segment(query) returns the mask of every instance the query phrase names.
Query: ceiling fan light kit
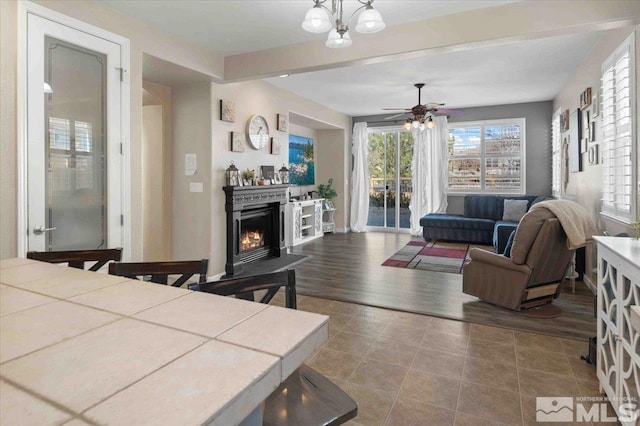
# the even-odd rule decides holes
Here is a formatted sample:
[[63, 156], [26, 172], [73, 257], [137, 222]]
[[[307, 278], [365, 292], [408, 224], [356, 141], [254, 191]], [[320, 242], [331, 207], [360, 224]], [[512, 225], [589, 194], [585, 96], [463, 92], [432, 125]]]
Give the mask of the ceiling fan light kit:
[[302, 24], [302, 28], [307, 31], [313, 33], [321, 33], [329, 31], [329, 35], [325, 45], [331, 48], [342, 48], [350, 46], [352, 42], [349, 32], [349, 24], [357, 14], [358, 20], [354, 29], [361, 33], [374, 33], [383, 30], [386, 26], [380, 13], [374, 9], [372, 5], [375, 0], [357, 0], [362, 5], [351, 16], [349, 20], [345, 22], [343, 18], [343, 0], [331, 0], [331, 10], [323, 4], [330, 0], [314, 0], [314, 5], [306, 14]]
[[431, 102], [426, 104], [421, 104], [421, 89], [426, 85], [423, 83], [417, 83], [413, 85], [418, 89], [418, 104], [411, 108], [385, 108], [382, 110], [402, 110], [404, 112], [387, 117], [384, 120], [388, 120], [408, 114], [412, 114], [413, 117], [407, 118], [403, 126], [404, 129], [408, 131], [414, 129], [424, 130], [425, 128], [430, 129], [435, 128], [435, 123], [433, 120], [433, 114], [437, 112], [446, 114], [453, 113], [459, 113], [463, 111], [459, 110], [442, 109], [437, 108], [446, 105], [443, 103], [435, 103]]

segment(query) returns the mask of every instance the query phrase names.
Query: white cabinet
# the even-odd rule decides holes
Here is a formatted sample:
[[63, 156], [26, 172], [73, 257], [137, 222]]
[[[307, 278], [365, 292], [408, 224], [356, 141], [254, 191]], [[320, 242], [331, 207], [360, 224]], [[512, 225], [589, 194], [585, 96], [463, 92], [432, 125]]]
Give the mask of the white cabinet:
[[627, 425], [636, 424], [636, 418], [628, 418], [628, 414], [620, 410], [620, 405], [625, 403], [632, 404], [632, 410], [638, 410], [640, 402], [640, 332], [633, 327], [635, 320], [632, 306], [640, 305], [640, 241], [631, 238], [609, 237], [594, 237], [598, 243], [597, 323], [597, 375], [601, 387], [605, 392], [619, 416], [622, 424]]
[[293, 246], [321, 237], [323, 234], [322, 219], [323, 211], [322, 209], [323, 199], [315, 199], [311, 200], [290, 202], [287, 206], [289, 222], [289, 234], [287, 240], [289, 246]]

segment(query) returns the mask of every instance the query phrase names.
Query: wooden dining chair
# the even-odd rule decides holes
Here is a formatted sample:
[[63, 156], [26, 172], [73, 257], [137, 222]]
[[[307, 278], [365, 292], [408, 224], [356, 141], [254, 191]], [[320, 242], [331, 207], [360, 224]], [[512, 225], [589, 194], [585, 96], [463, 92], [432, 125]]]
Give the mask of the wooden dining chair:
[[295, 270], [286, 270], [280, 272], [235, 278], [224, 279], [217, 281], [189, 285], [189, 289], [196, 291], [200, 291], [225, 296], [234, 296], [240, 299], [255, 301], [255, 291], [265, 291], [258, 302], [268, 304], [280, 289], [284, 287], [285, 295], [285, 305], [287, 308], [296, 309]]
[[150, 275], [150, 281], [154, 283], [168, 285], [170, 275], [181, 275], [170, 285], [176, 287], [180, 287], [194, 275], [198, 275], [198, 282], [205, 283], [208, 266], [208, 258], [196, 261], [177, 261], [155, 262], [116, 262], [109, 265], [109, 274], [113, 275], [122, 276], [133, 279], [142, 279]]
[[[263, 426], [336, 425], [343, 424], [357, 415], [357, 403], [342, 389], [327, 378], [306, 364], [303, 364], [295, 371], [266, 399], [263, 414]], [[269, 303], [278, 291], [283, 288], [285, 292], [285, 306], [296, 310], [295, 270], [286, 270], [280, 272], [244, 277], [223, 279], [218, 281], [189, 285], [189, 289], [225, 296], [234, 296], [241, 299], [255, 300], [255, 291], [266, 291], [259, 301], [263, 303]]]
[[30, 251], [26, 253], [26, 258], [51, 263], [68, 263], [69, 267], [81, 269], [85, 269], [85, 262], [96, 262], [88, 269], [91, 271], [97, 271], [109, 261], [120, 261], [122, 256], [122, 248], [116, 248], [112, 249], [79, 250], [67, 251], [52, 251], [46, 252]]

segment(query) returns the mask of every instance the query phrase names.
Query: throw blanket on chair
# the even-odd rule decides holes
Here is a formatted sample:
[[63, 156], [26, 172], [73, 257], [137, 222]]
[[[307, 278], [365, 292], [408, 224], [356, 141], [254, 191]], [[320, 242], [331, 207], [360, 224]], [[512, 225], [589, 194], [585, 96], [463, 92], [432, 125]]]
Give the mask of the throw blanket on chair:
[[550, 200], [537, 203], [530, 210], [543, 208], [550, 211], [557, 217], [567, 236], [567, 242], [568, 248], [572, 250], [583, 246], [592, 241], [592, 236], [597, 233], [594, 223], [586, 209], [577, 203], [567, 200]]

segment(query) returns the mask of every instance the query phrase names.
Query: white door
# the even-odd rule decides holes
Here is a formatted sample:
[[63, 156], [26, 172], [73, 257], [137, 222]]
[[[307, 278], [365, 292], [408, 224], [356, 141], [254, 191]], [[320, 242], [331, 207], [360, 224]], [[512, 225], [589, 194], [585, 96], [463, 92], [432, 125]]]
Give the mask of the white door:
[[44, 251], [123, 247], [121, 164], [121, 45], [109, 41], [29, 13], [27, 19], [27, 186], [28, 250]]

